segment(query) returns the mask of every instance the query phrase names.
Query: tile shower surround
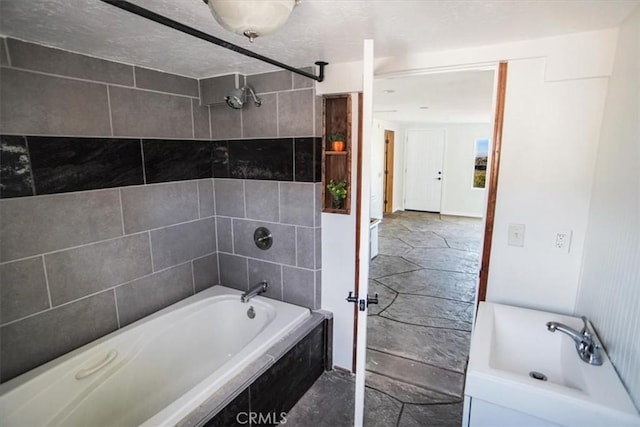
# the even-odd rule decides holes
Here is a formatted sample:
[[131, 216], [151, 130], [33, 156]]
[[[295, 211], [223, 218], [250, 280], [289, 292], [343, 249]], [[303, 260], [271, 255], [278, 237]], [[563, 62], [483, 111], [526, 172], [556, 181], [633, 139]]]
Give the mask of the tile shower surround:
[[[256, 169], [250, 166], [258, 159], [245, 147], [256, 142], [240, 140], [219, 142], [127, 140], [80, 138], [2, 136], [2, 153], [21, 153], [17, 156], [3, 156], [2, 182], [7, 194], [0, 204], [2, 242], [0, 246], [1, 308], [0, 312], [2, 352], [0, 376], [4, 381], [218, 282], [242, 290], [265, 278], [272, 284], [266, 296], [314, 308], [320, 308], [320, 251], [319, 184], [307, 182], [268, 181], [259, 177], [316, 177], [313, 165], [315, 138], [276, 140], [270, 151], [268, 141], [259, 141], [260, 156], [273, 160]], [[276, 236], [272, 250], [260, 251], [252, 245], [252, 231], [259, 226], [267, 226]], [[230, 169], [222, 175], [248, 176], [254, 179], [208, 178], [216, 167]], [[295, 168], [294, 151], [312, 168]], [[235, 163], [245, 165], [243, 175], [233, 172]], [[118, 145], [128, 156], [104, 146]], [[210, 153], [209, 162], [203, 162], [202, 153]], [[288, 143], [292, 150], [282, 149]], [[239, 150], [226, 150], [237, 145]]]
[[[246, 267], [230, 285], [242, 289], [257, 278], [268, 277], [274, 284], [269, 295], [315, 307], [320, 305], [319, 194], [319, 140], [312, 135], [320, 135], [319, 105], [311, 84], [283, 71], [246, 77], [279, 113], [266, 109], [234, 111], [223, 105], [200, 106], [203, 81], [63, 51], [17, 40], [0, 38], [1, 107], [0, 198], [2, 226], [0, 254], [0, 381], [4, 381], [218, 282], [218, 277], [234, 278], [228, 267]], [[278, 240], [278, 256], [249, 253], [237, 239], [249, 222], [278, 228], [290, 241]], [[290, 201], [312, 198], [319, 211], [287, 213]], [[231, 181], [242, 184], [243, 210], [238, 211], [237, 196], [224, 191]], [[312, 289], [294, 290], [301, 278], [315, 278]], [[229, 226], [223, 232], [235, 234], [236, 240], [223, 240], [217, 226], [224, 223]], [[262, 183], [278, 201], [259, 199]]]

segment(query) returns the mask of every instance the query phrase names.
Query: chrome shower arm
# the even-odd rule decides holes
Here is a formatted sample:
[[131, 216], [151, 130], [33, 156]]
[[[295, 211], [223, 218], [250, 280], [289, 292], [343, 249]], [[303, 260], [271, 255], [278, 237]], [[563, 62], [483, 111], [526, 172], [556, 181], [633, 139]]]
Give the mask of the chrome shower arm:
[[253, 100], [255, 105], [259, 107], [262, 105], [262, 100], [256, 96], [256, 95], [253, 89], [249, 86], [245, 86], [244, 90], [249, 92]]

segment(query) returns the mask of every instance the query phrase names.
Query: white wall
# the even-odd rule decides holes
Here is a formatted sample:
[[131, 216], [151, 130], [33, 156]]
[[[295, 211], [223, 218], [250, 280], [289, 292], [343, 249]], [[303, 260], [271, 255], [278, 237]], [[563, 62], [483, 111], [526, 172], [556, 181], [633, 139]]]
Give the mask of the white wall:
[[[450, 51], [429, 53], [401, 58], [383, 58], [378, 61], [377, 73], [401, 74], [422, 69], [445, 68], [507, 60], [509, 64], [502, 156], [487, 300], [570, 313], [575, 305], [589, 203], [591, 181], [608, 77], [611, 73], [618, 29], [610, 29], [534, 40]], [[506, 246], [509, 223], [525, 223], [527, 231], [523, 248]], [[573, 230], [573, 239], [570, 254], [564, 254], [552, 251], [554, 232]]]
[[[487, 300], [569, 313], [573, 311], [577, 291], [588, 212], [591, 184], [607, 83], [607, 78], [580, 79], [551, 82], [544, 81], [546, 62], [543, 58], [510, 61], [499, 181], [488, 287]], [[526, 225], [524, 247], [507, 246], [507, 228], [512, 222]], [[559, 252], [553, 248], [554, 232], [573, 230], [570, 253]]]
[[324, 81], [315, 83], [316, 89], [317, 96], [323, 95], [336, 94], [362, 91], [363, 81], [362, 75], [363, 65], [362, 61], [332, 64], [327, 65], [325, 71], [326, 75]]
[[626, 21], [621, 29], [615, 58], [613, 74], [610, 79], [598, 152], [590, 206], [581, 281], [576, 309], [576, 313], [585, 315], [593, 321], [613, 363], [635, 402], [640, 409], [640, 342], [638, 338], [640, 324], [640, 8], [635, 14]]
[[[474, 217], [482, 217], [484, 213], [486, 190], [473, 188], [473, 183], [475, 144], [476, 139], [485, 138], [492, 139], [492, 124], [481, 124], [470, 123], [464, 124], [454, 124], [408, 124], [403, 127], [404, 135], [410, 129], [423, 130], [445, 130], [445, 149], [443, 169], [443, 180], [441, 214]], [[398, 171], [402, 170], [404, 176], [404, 157], [403, 155], [401, 167]]]
[[371, 155], [371, 182], [370, 213], [372, 218], [382, 218], [384, 209], [384, 180], [385, 140], [384, 135], [385, 128], [381, 121], [374, 119], [373, 124]]
[[475, 157], [475, 140], [485, 138], [491, 141], [492, 133], [492, 125], [488, 124], [458, 124], [446, 126], [445, 163], [444, 167], [442, 209], [442, 214], [475, 217], [480, 217], [484, 216], [486, 189], [473, 188]]
[[[533, 58], [547, 58], [547, 66], [545, 72], [545, 80], [549, 81], [602, 76], [610, 76], [618, 30], [614, 28], [609, 29], [522, 41], [445, 51], [426, 53], [412, 56], [379, 58], [376, 62], [376, 75], [396, 75], [416, 73], [425, 70], [439, 70], [464, 66], [496, 63], [500, 61]], [[332, 79], [340, 80], [341, 76], [331, 76]]]
[[[589, 196], [608, 77], [611, 73], [618, 30], [611, 29], [528, 41], [424, 54], [408, 57], [382, 58], [376, 61], [376, 74], [462, 66], [508, 60], [509, 66], [502, 160], [488, 290], [488, 300], [572, 313], [575, 304], [589, 204]], [[339, 249], [346, 256], [339, 261], [333, 250], [346, 236], [355, 235], [355, 221], [332, 233], [333, 241], [327, 235], [333, 228], [323, 216], [323, 308], [332, 309], [330, 301], [345, 298], [346, 280], [352, 288], [353, 274], [348, 270], [354, 259], [353, 250]], [[351, 77], [332, 71], [342, 69], [338, 63], [327, 68], [327, 80], [317, 85], [317, 94], [328, 93], [331, 88], [342, 91], [360, 91], [362, 87], [361, 68], [351, 63], [343, 67], [355, 74]], [[525, 248], [506, 246], [508, 223], [524, 223], [527, 227]], [[553, 232], [573, 229], [571, 254], [552, 252]], [[336, 318], [334, 329], [351, 333], [352, 320]], [[351, 342], [334, 340], [335, 354], [339, 352], [351, 353]], [[334, 262], [325, 262], [326, 256], [333, 257]], [[330, 279], [334, 274], [339, 283]], [[336, 270], [346, 270], [341, 276]]]

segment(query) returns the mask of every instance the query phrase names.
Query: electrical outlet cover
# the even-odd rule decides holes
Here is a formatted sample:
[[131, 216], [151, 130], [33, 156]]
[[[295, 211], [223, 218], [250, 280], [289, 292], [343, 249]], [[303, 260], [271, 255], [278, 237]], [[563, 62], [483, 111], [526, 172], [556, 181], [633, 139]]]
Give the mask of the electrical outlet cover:
[[556, 251], [562, 252], [569, 253], [570, 249], [572, 234], [572, 230], [567, 230], [563, 231], [557, 231], [554, 236], [553, 247]]

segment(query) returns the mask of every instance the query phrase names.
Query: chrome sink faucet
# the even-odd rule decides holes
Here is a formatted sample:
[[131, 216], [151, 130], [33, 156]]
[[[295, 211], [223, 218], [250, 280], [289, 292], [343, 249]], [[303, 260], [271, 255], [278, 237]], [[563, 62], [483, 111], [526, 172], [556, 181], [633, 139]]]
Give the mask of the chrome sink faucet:
[[268, 287], [268, 283], [264, 280], [259, 283], [252, 289], [247, 292], [243, 293], [241, 297], [241, 302], [244, 303], [248, 302], [250, 299], [254, 297], [267, 291]]
[[601, 346], [595, 335], [588, 330], [588, 324], [586, 316], [581, 316], [584, 326], [579, 332], [559, 322], [551, 321], [546, 323], [547, 330], [551, 332], [559, 331], [564, 333], [571, 337], [575, 343], [576, 349], [581, 360], [589, 364], [598, 366], [603, 364], [603, 360], [601, 350]]

